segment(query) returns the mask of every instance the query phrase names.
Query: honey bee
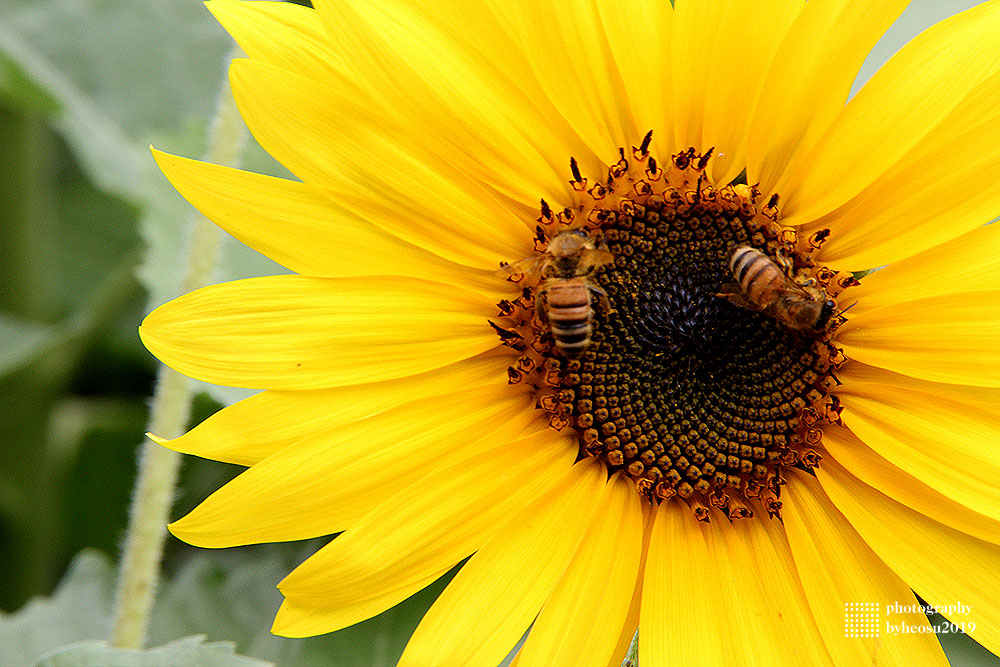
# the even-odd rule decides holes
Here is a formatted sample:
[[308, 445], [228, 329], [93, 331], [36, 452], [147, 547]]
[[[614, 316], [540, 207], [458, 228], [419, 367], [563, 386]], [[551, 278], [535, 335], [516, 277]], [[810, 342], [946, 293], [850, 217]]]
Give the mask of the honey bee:
[[793, 332], [804, 333], [821, 333], [827, 329], [836, 308], [836, 303], [826, 295], [825, 291], [808, 283], [800, 283], [791, 278], [786, 271], [773, 260], [755, 248], [746, 245], [735, 248], [730, 258], [729, 267], [737, 283], [723, 286], [721, 296], [738, 306], [768, 315]]
[[588, 233], [580, 229], [561, 231], [550, 240], [545, 251], [538, 257], [530, 257], [503, 268], [509, 275], [523, 270], [526, 275], [541, 278], [535, 297], [535, 311], [538, 319], [549, 326], [557, 350], [568, 359], [578, 358], [587, 349], [591, 339], [594, 298], [606, 306], [607, 296], [604, 290], [590, 282], [589, 277], [599, 268], [613, 261], [613, 253], [599, 246]]

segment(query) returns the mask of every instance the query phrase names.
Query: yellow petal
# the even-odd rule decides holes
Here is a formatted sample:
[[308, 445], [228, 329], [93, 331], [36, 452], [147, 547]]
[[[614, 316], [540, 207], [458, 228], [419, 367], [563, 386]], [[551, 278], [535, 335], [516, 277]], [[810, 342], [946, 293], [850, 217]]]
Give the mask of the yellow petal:
[[409, 485], [440, 467], [449, 454], [458, 451], [471, 454], [488, 449], [493, 440], [510, 441], [521, 436], [522, 430], [539, 422], [526, 397], [499, 387], [474, 387], [453, 395], [420, 399], [348, 424], [322, 439], [305, 439], [260, 462], [212, 494], [195, 509], [169, 527], [178, 538], [199, 546], [217, 548], [252, 543], [302, 539], [339, 532], [352, 526], [385, 498], [388, 490]]
[[[555, 489], [513, 516], [486, 545], [468, 561], [426, 614], [410, 640], [399, 663], [399, 667], [480, 667], [494, 667], [506, 656], [526, 630], [565, 571], [606, 492], [606, 474], [604, 465], [593, 459], [586, 459], [564, 470], [562, 481]], [[461, 632], [454, 632], [456, 620], [475, 619], [474, 623], [464, 624]]]
[[307, 440], [320, 441], [332, 438], [349, 423], [398, 406], [419, 397], [442, 396], [486, 386], [497, 387], [507, 383], [507, 367], [511, 362], [511, 356], [497, 350], [422, 374], [383, 382], [309, 391], [263, 391], [222, 409], [179, 438], [168, 440], [151, 436], [157, 442], [176, 451], [214, 460], [250, 466], [285, 448]]
[[[664, 502], [659, 507], [647, 557], [640, 624], [640, 662], [656, 665], [679, 664], [730, 665], [757, 664], [763, 655], [773, 665], [831, 665], [805, 598], [780, 524], [763, 516], [731, 523], [720, 512], [712, 511], [712, 524], [699, 523], [684, 503]], [[681, 627], [665, 621], [683, 618]]]
[[706, 148], [701, 146], [702, 114], [705, 107], [706, 91], [712, 71], [712, 54], [717, 40], [721, 41], [728, 37], [728, 32], [715, 30], [726, 12], [722, 3], [680, 1], [674, 4], [669, 42], [671, 56], [669, 61], [671, 92], [668, 100], [670, 117], [674, 136], [673, 152], [691, 147]]
[[725, 519], [719, 512], [714, 513], [717, 523], [714, 548], [721, 580], [725, 584], [730, 608], [737, 610], [731, 617], [733, 624], [741, 628], [737, 638], [744, 657], [739, 664], [750, 664], [761, 656], [774, 655], [773, 665], [834, 665], [820, 639], [821, 633], [810, 610], [810, 603], [800, 581], [784, 528], [779, 521], [764, 517], [764, 510], [758, 509], [759, 520], [734, 521], [733, 530], [726, 530]]
[[496, 347], [498, 339], [486, 320], [495, 313], [487, 306], [492, 299], [457, 286], [401, 277], [315, 278], [288, 275], [248, 279], [206, 287], [168, 302], [148, 315], [139, 330], [145, 346], [164, 362], [183, 373], [213, 383], [233, 386], [281, 389], [310, 389], [388, 380], [433, 370]]
[[[923, 599], [934, 605], [962, 603], [970, 608], [967, 614], [950, 614], [949, 621], [965, 623], [969, 635], [993, 653], [1000, 653], [1000, 601], [995, 594], [996, 574], [1000, 569], [1000, 547], [974, 538], [931, 520], [919, 513], [895, 502], [877, 491], [859, 482], [837, 465], [823, 465], [817, 471], [817, 477], [829, 497], [874, 552]], [[975, 625], [975, 630], [969, 631], [969, 621]]]
[[747, 182], [758, 183], [765, 194], [776, 191], [781, 192], [788, 175], [816, 144], [842, 109], [861, 64], [875, 43], [908, 4], [907, 0], [884, 0], [876, 3], [851, 0], [811, 0], [796, 18], [775, 54], [750, 126], [747, 150]]
[[[717, 631], [723, 637], [710, 636], [719, 625], [716, 620], [727, 610], [722, 592], [714, 576], [702, 579], [711, 555], [707, 541], [707, 527], [694, 521], [690, 509], [680, 502], [662, 502], [657, 509], [646, 556], [640, 616], [640, 631], [641, 660], [656, 665], [709, 663], [724, 664], [727, 647], [724, 633]], [[668, 620], [681, 617], [688, 632], [675, 632]]]
[[[949, 133], [952, 139], [940, 142], [954, 152], [974, 161], [983, 151], [996, 153], [987, 137], [968, 143], [954, 141], [955, 137], [966, 130], [968, 121], [976, 122], [974, 113], [948, 119], [969, 103], [970, 93], [1000, 69], [1000, 53], [995, 49], [968, 48], [972, 45], [993, 43], [1000, 28], [1000, 5], [984, 3], [931, 26], [907, 44], [877, 71], [840, 114], [811, 157], [801, 165], [799, 173], [791, 179], [785, 195], [785, 217], [787, 225], [816, 219], [838, 208], [869, 187], [914, 150], [928, 157], [927, 167], [937, 176], [944, 176], [945, 170], [933, 159], [943, 157], [939, 149], [929, 153], [924, 148], [933, 133]], [[958, 199], [950, 188], [943, 188], [951, 205]], [[974, 179], [979, 187], [984, 179]]]
[[[652, 152], [665, 158], [674, 151], [671, 114], [668, 110], [669, 97], [662, 92], [670, 89], [670, 43], [673, 12], [669, 4], [655, 0], [638, 0], [624, 3], [613, 0], [597, 0], [595, 4], [605, 33], [610, 53], [618, 70], [634, 121], [632, 125], [640, 135], [653, 130]], [[631, 137], [629, 141], [634, 146], [641, 137]], [[622, 147], [629, 149], [629, 142]]]
[[570, 194], [568, 163], [571, 154], [604, 173], [603, 155], [600, 161], [547, 102], [521, 50], [496, 13], [501, 7], [455, 0], [404, 2], [393, 0], [364, 0], [323, 4], [318, 7], [334, 45], [372, 96], [402, 122], [389, 128], [381, 118], [377, 129], [392, 141], [411, 147], [423, 160], [441, 169], [456, 168], [472, 176], [478, 188], [484, 185], [513, 200], [531, 204], [536, 219], [539, 196], [568, 206]]
[[[933, 634], [888, 634], [880, 621], [872, 634], [865, 625], [860, 636], [848, 636], [847, 619], [858, 619], [860, 613], [879, 613], [879, 620], [893, 602], [903, 606], [919, 604], [909, 587], [878, 558], [827, 498], [815, 477], [791, 468], [785, 472], [788, 482], [782, 493], [782, 517], [798, 573], [828, 651], [836, 665], [938, 665], [945, 667], [949, 664]], [[894, 617], [893, 622], [905, 621], [911, 626], [929, 626], [927, 617], [921, 612]], [[859, 603], [875, 606], [873, 610], [866, 606], [863, 611], [853, 606]]]
[[347, 72], [345, 64], [333, 54], [328, 46], [329, 40], [316, 12], [311, 9], [293, 3], [265, 1], [259, 2], [237, 2], [233, 0], [211, 0], [205, 5], [249, 57], [262, 60], [318, 80], [330, 77], [344, 79]]
[[316, 607], [300, 604], [293, 600], [285, 599], [280, 606], [270, 631], [279, 636], [295, 638], [309, 637], [327, 633], [333, 627], [339, 627], [345, 617], [360, 618], [369, 618], [378, 614], [396, 604], [400, 598], [409, 598], [424, 589], [447, 573], [442, 572], [408, 583], [404, 590], [376, 591], [374, 596], [343, 607], [334, 608]]
[[446, 282], [485, 284], [493, 276], [451, 262], [404, 241], [350, 212], [309, 184], [257, 174], [171, 155], [154, 150], [153, 154], [165, 175], [189, 202], [214, 222], [238, 239], [297, 273], [320, 276], [402, 275], [433, 278]]
[[817, 256], [820, 261], [842, 267], [871, 268], [893, 262], [957, 237], [988, 222], [997, 215], [996, 203], [1000, 189], [985, 175], [1000, 169], [1000, 127], [1000, 113], [995, 102], [1000, 95], [1000, 73], [996, 73], [971, 91], [961, 106], [948, 116], [911, 151], [854, 199], [836, 211], [804, 227], [803, 234], [822, 227], [833, 230]]
[[865, 382], [856, 377], [839, 387], [837, 394], [843, 407], [841, 417], [845, 426], [886, 460], [942, 494], [984, 516], [1000, 521], [1000, 489], [996, 483], [1000, 475], [1000, 449], [983, 443], [1000, 443], [1000, 390], [947, 386], [884, 373], [884, 377]]
[[639, 569], [627, 615], [611, 657], [608, 663], [608, 667], [620, 667], [624, 661], [634, 639], [639, 625], [643, 585], [652, 529], [656, 515], [656, 508], [645, 501], [642, 505], [643, 517], [643, 534]]
[[984, 541], [1000, 544], [1000, 522], [972, 510], [964, 505], [932, 488], [887, 460], [846, 428], [831, 426], [824, 429], [823, 443], [826, 450], [837, 462], [862, 482], [877, 489], [894, 500], [931, 518]]
[[612, 660], [621, 628], [625, 623], [638, 577], [643, 537], [643, 515], [642, 502], [632, 482], [620, 475], [611, 481], [602, 506], [598, 508], [593, 523], [561, 580], [546, 602], [518, 656], [520, 667], [548, 667], [552, 665], [573, 665], [577, 667], [604, 667]]
[[[622, 78], [618, 71], [600, 16], [593, 4], [562, 0], [540, 3], [529, 0], [513, 0], [502, 4], [502, 10], [509, 25], [520, 40], [521, 56], [527, 60], [547, 99], [589, 147], [601, 156], [615, 156], [618, 148], [630, 145], [652, 128], [640, 129], [635, 126]], [[596, 176], [604, 177], [606, 169]]]
[[348, 90], [312, 80], [259, 61], [241, 59], [234, 61], [229, 72], [235, 98], [245, 121], [260, 144], [299, 178], [323, 190], [343, 206], [398, 237], [460, 264], [482, 268], [496, 267], [500, 258], [521, 258], [529, 236], [525, 222], [505, 212], [461, 166], [429, 162], [426, 155], [418, 152], [404, 138], [409, 135], [394, 125], [395, 119], [374, 117]]
[[853, 316], [837, 333], [837, 344], [842, 346], [848, 358], [870, 365], [930, 381], [988, 387], [1000, 387], [1000, 290], [947, 294], [889, 305]]
[[673, 153], [693, 146], [703, 150], [715, 147], [715, 156], [709, 164], [715, 183], [729, 183], [744, 167], [746, 143], [751, 119], [775, 53], [796, 17], [805, 5], [804, 0], [771, 0], [752, 2], [705, 2], [701, 0], [679, 0], [675, 5], [671, 54], [673, 119], [676, 135]]
[[894, 263], [865, 277], [860, 286], [853, 288], [842, 297], [841, 302], [856, 302], [849, 314], [853, 316], [888, 305], [928, 297], [956, 293], [1000, 288], [1000, 253], [996, 252], [1000, 244], [1000, 224], [981, 226], [956, 238]]
[[[493, 447], [448, 458], [422, 479], [391, 494], [353, 526], [291, 572], [279, 585], [284, 596], [298, 605], [348, 611], [322, 632], [329, 632], [351, 625], [402, 601], [409, 595], [410, 585], [448, 569], [484, 545], [508, 519], [553, 486], [552, 471], [571, 467], [577, 448], [574, 441], [547, 428], [537, 434], [512, 442], [488, 438]], [[363, 617], [350, 612], [371, 598], [385, 605]], [[399, 591], [397, 599], [387, 598], [386, 592]]]

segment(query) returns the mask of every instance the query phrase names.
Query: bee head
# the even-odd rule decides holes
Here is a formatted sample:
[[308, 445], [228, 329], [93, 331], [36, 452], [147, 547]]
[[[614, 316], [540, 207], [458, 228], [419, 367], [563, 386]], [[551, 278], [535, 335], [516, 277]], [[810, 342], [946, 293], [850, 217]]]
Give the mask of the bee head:
[[835, 313], [837, 308], [836, 302], [832, 299], [826, 299], [822, 306], [817, 320], [814, 329], [818, 331], [822, 331], [826, 329], [829, 322]]

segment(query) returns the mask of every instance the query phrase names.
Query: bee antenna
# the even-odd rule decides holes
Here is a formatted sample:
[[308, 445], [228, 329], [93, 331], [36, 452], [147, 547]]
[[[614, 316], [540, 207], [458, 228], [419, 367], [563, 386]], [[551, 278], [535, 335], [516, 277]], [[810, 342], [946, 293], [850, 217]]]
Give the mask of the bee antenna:
[[856, 301], [849, 306], [839, 311], [838, 316], [848, 311], [860, 302]]
[[579, 167], [575, 158], [571, 156], [570, 162], [570, 166], [573, 177], [576, 182], [582, 182], [583, 178], [579, 169]]

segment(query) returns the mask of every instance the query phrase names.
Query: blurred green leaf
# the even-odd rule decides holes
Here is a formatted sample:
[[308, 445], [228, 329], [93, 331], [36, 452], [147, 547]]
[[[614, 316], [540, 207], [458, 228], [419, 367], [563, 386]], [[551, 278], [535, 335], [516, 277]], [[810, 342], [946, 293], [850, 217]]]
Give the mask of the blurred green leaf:
[[[203, 150], [205, 130], [224, 71], [223, 64], [230, 40], [200, 3], [173, 3], [168, 7], [153, 3], [137, 3], [121, 0], [82, 3], [74, 0], [16, 0], [6, 12], [0, 30], [0, 49], [61, 106], [53, 121], [91, 180], [103, 190], [124, 197], [141, 206], [143, 219], [164, 230], [160, 237], [143, 232], [155, 249], [162, 236], [172, 241], [168, 257], [159, 263], [163, 270], [143, 281], [150, 291], [165, 290], [169, 296], [177, 292], [179, 249], [183, 247], [182, 224], [189, 209], [157, 172], [147, 147], [155, 141], [166, 148]], [[100, 252], [79, 253], [90, 259], [102, 259]]]
[[[139, 177], [144, 167], [138, 145], [126, 136], [120, 127], [82, 90], [40, 51], [15, 31], [16, 17], [10, 21], [0, 25], [0, 49], [20, 65], [30, 77], [60, 103], [60, 111], [53, 122], [74, 148], [78, 158], [92, 180], [103, 189], [123, 196], [138, 197], [140, 192]], [[53, 34], [64, 34], [60, 31], [49, 31]]]
[[[238, 551], [200, 552], [185, 562], [174, 576], [161, 582], [160, 594], [153, 611], [149, 644], [165, 644], [179, 637], [197, 634], [211, 641], [231, 641], [241, 654], [296, 667], [340, 665], [364, 665], [368, 667], [392, 667], [420, 619], [452, 574], [381, 615], [335, 633], [306, 639], [291, 639], [273, 635], [268, 631], [282, 598], [275, 586], [294, 566], [322, 545], [323, 539], [303, 544], [281, 544], [242, 548]], [[115, 571], [108, 558], [94, 551], [83, 551], [74, 560], [52, 598], [31, 600], [22, 610], [10, 615], [0, 614], [0, 665], [30, 665], [48, 653], [45, 665], [107, 664], [111, 665], [203, 664], [187, 660], [152, 662], [120, 662], [117, 653], [78, 653], [74, 651], [109, 651], [102, 641], [109, 633]], [[52, 662], [69, 657], [79, 658], [78, 662]], [[77, 642], [88, 642], [71, 650], [65, 648]]]
[[0, 312], [0, 339], [5, 343], [0, 348], [0, 377], [26, 364], [51, 347], [59, 337], [56, 327], [34, 323]]
[[234, 640], [242, 653], [297, 667], [324, 667], [330, 665], [364, 665], [368, 667], [390, 667], [395, 665], [419, 620], [450, 578], [450, 574], [406, 601], [371, 619], [329, 635], [300, 639], [291, 639], [273, 635], [268, 631], [282, 599], [275, 585], [296, 565], [322, 545], [323, 540], [314, 540], [304, 545], [284, 544], [242, 548], [235, 552], [196, 557], [187, 562], [165, 588], [155, 606], [150, 641], [157, 642], [169, 637], [203, 632], [211, 639], [229, 639]]
[[137, 231], [138, 209], [128, 202], [100, 191], [83, 178], [77, 168], [62, 164], [59, 169], [56, 198], [57, 209], [53, 227], [45, 250], [49, 264], [46, 268], [58, 290], [52, 296], [57, 312], [63, 314], [78, 311], [82, 305], [90, 306], [97, 296], [96, 291], [114, 289], [107, 283], [111, 280], [131, 282], [133, 291], [138, 292], [133, 276], [140, 257], [141, 240]]
[[62, 648], [47, 655], [37, 663], [37, 667], [79, 667], [83, 665], [100, 665], [104, 667], [161, 667], [165, 665], [183, 665], [187, 667], [265, 667], [273, 663], [236, 655], [234, 645], [225, 642], [205, 643], [204, 637], [194, 636], [180, 639], [156, 648], [141, 650], [110, 647], [104, 641], [89, 641]]
[[43, 654], [72, 642], [108, 636], [110, 628], [110, 609], [113, 592], [114, 569], [105, 557], [93, 551], [84, 551], [75, 558], [63, 580], [50, 598], [32, 600], [19, 611], [11, 615], [0, 614], [0, 665], [31, 665]]
[[[0, 29], [0, 53], [5, 54], [14, 71], [58, 106], [53, 122], [72, 149], [90, 179], [103, 190], [126, 198], [142, 208], [140, 229], [150, 251], [139, 275], [155, 306], [173, 297], [179, 291], [180, 265], [191, 209], [157, 171], [147, 147], [151, 144], [168, 151], [195, 156], [204, 154], [207, 128], [225, 72], [230, 39], [200, 2], [162, 4], [112, 0], [82, 3], [77, 0], [9, 0]], [[232, 242], [223, 251], [218, 280], [282, 272], [276, 264]], [[254, 143], [249, 161], [259, 170], [286, 174]], [[100, 252], [84, 252], [88, 258], [101, 259]]]
[[0, 339], [5, 343], [0, 349], [0, 377], [34, 362], [54, 349], [95, 333], [102, 327], [107, 325], [116, 312], [124, 306], [135, 290], [129, 276], [136, 261], [124, 252], [125, 248], [119, 248], [117, 254], [122, 259], [118, 266], [104, 266], [103, 275], [94, 276], [92, 281], [82, 280], [87, 272], [81, 268], [76, 273], [78, 283], [86, 283], [88, 291], [80, 294], [75, 301], [76, 308], [69, 317], [57, 324], [43, 324], [0, 312]]
[[937, 613], [929, 614], [930, 625], [939, 627], [943, 630], [935, 634], [946, 654], [951, 665], [958, 667], [1000, 667], [1000, 658], [994, 655], [968, 635], [961, 631], [961, 626], [970, 623], [966, 618], [956, 617], [954, 625], [945, 617]]
[[124, 0], [82, 3], [75, 0], [19, 0], [7, 3], [0, 32], [0, 47], [32, 80], [58, 102], [62, 111], [55, 120], [94, 182], [107, 191], [142, 199], [142, 174], [153, 170], [145, 148], [157, 133], [178, 133], [193, 120], [209, 118], [229, 41], [200, 3], [137, 3]]
[[145, 426], [146, 416], [144, 401], [136, 397], [116, 397], [98, 394], [64, 399], [55, 404], [49, 428], [48, 469], [54, 488], [50, 491], [52, 502], [58, 509], [57, 534], [53, 536], [51, 549], [58, 555], [57, 567], [64, 567], [65, 560], [87, 547], [99, 549], [106, 553], [117, 553], [127, 524], [128, 513], [135, 473], [135, 453], [137, 441]]
[[59, 103], [43, 88], [35, 83], [14, 60], [0, 53], [0, 99], [13, 108], [23, 111], [38, 111], [49, 114], [56, 112], [59, 108]]

